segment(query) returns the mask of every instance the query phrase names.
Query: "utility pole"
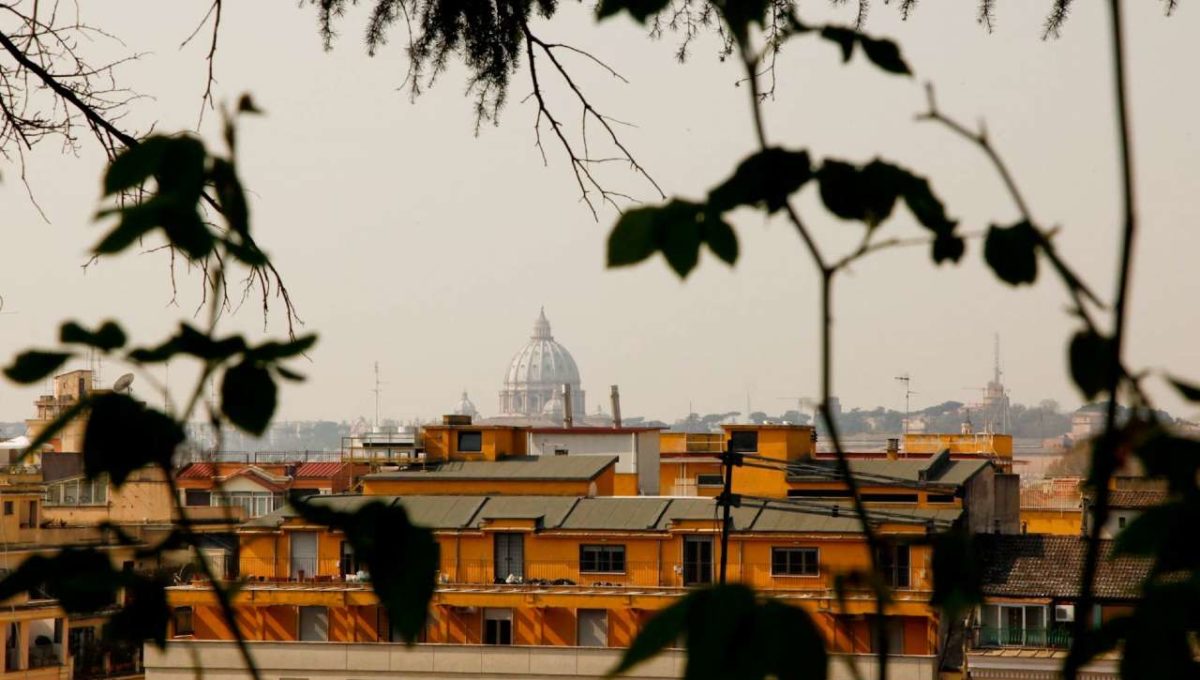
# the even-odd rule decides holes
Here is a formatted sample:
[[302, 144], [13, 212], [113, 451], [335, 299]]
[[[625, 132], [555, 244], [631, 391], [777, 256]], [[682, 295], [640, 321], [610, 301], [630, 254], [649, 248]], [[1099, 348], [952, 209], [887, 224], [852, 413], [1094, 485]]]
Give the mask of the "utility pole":
[[909, 372], [903, 374], [894, 378], [903, 384], [905, 389], [905, 414], [903, 426], [903, 433], [907, 434], [909, 429], [910, 411], [910, 397], [912, 393], [910, 388], [911, 378]]

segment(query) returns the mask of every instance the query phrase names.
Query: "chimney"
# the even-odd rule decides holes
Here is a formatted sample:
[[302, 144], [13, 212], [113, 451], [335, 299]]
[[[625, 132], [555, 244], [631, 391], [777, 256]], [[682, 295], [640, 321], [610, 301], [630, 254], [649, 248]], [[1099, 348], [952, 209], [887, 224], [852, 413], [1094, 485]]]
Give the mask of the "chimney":
[[886, 454], [887, 460], [897, 460], [899, 453], [899, 438], [887, 438]]
[[573, 409], [571, 389], [569, 383], [564, 383], [562, 387], [563, 415], [563, 427], [570, 429], [573, 425]]
[[614, 428], [619, 428], [622, 426], [619, 391], [617, 385], [611, 385], [611, 401], [613, 422]]

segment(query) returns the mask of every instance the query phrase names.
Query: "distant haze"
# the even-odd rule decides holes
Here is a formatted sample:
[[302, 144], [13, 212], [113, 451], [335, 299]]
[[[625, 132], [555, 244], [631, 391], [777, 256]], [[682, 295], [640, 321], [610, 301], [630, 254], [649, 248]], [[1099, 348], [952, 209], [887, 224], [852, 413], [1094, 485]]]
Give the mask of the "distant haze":
[[[604, 244], [615, 214], [592, 221], [558, 146], [544, 133], [549, 166], [534, 147], [527, 72], [517, 73], [500, 126], [473, 135], [472, 112], [457, 65], [414, 104], [398, 87], [406, 74], [402, 34], [373, 59], [361, 47], [362, 6], [350, 13], [333, 52], [322, 52], [313, 10], [285, 2], [226, 3], [216, 67], [218, 101], [251, 91], [268, 116], [244, 122], [239, 150], [258, 237], [283, 274], [307, 328], [322, 335], [302, 386], [286, 385], [279, 418], [342, 419], [374, 414], [373, 361], [382, 367], [384, 416], [404, 420], [447, 412], [465, 388], [484, 415], [495, 414], [504, 371], [544, 304], [556, 337], [577, 360], [591, 408], [607, 402], [608, 385], [620, 384], [624, 413], [669, 419], [685, 413], [753, 409], [779, 414], [818, 391], [816, 278], [799, 240], [786, 224], [746, 211], [735, 215], [743, 253], [734, 270], [707, 256], [683, 284], [657, 259], [630, 270], [605, 271]], [[968, 122], [986, 118], [991, 138], [1006, 156], [1040, 223], [1061, 226], [1060, 248], [1104, 298], [1112, 296], [1118, 209], [1106, 13], [1100, 4], [1077, 3], [1061, 39], [1042, 42], [1039, 31], [1050, 0], [999, 5], [997, 31], [989, 37], [975, 22], [976, 2], [924, 0], [908, 23], [882, 2], [873, 7], [866, 31], [896, 38], [919, 78], [888, 77], [856, 60], [842, 66], [835, 46], [808, 38], [789, 43], [779, 59], [777, 98], [767, 104], [769, 134], [779, 143], [862, 162], [880, 154], [926, 175], [968, 233], [1017, 218], [1003, 187], [977, 150], [912, 117], [924, 108], [923, 81], [935, 82], [942, 109]], [[977, 239], [960, 265], [934, 268], [924, 248], [883, 253], [859, 264], [836, 288], [836, 391], [844, 405], [903, 407], [903, 389], [894, 376], [911, 373], [914, 409], [948, 400], [973, 401], [991, 374], [993, 333], [1001, 333], [1006, 384], [1015, 403], [1055, 398], [1067, 409], [1080, 403], [1066, 373], [1065, 344], [1073, 328], [1061, 286], [1044, 272], [1035, 287], [1013, 291], [986, 271]], [[1133, 367], [1165, 368], [1200, 381], [1200, 273], [1199, 136], [1200, 99], [1194, 86], [1200, 15], [1189, 2], [1165, 19], [1157, 2], [1127, 3], [1141, 233], [1136, 252], [1130, 356]], [[199, 303], [196, 273], [179, 270], [179, 307], [172, 307], [167, 257], [158, 252], [80, 268], [100, 231], [93, 223], [103, 159], [86, 139], [82, 158], [64, 156], [50, 143], [29, 156], [28, 181], [52, 223], [40, 220], [13, 165], [3, 167], [4, 264], [0, 269], [0, 357], [55, 342], [60, 320], [119, 318], [140, 341], [156, 342]], [[719, 62], [715, 39], [699, 40], [685, 65], [674, 61], [675, 36], [655, 42], [625, 17], [595, 27], [587, 7], [566, 3], [542, 36], [598, 53], [631, 81], [626, 86], [580, 58], [569, 63], [599, 108], [637, 126], [619, 131], [668, 194], [699, 197], [753, 147], [745, 90], [733, 62]], [[179, 50], [208, 4], [127, 1], [83, 4], [83, 16], [148, 55], [119, 71], [123, 83], [148, 97], [134, 103], [122, 124], [132, 130], [193, 128], [204, 84], [206, 36]], [[798, 203], [828, 250], [851, 247], [860, 231], [821, 211], [809, 188]], [[28, 418], [37, 389], [0, 388], [0, 421]], [[261, 311], [251, 298], [227, 327], [260, 334]], [[1151, 392], [1176, 416], [1197, 415], [1155, 381]], [[612, 172], [613, 183], [648, 200], [655, 196], [631, 174]], [[885, 227], [897, 234], [919, 234], [906, 212]], [[579, 111], [558, 89], [553, 99], [573, 124]], [[181, 393], [190, 375], [173, 366], [169, 382]], [[217, 145], [216, 114], [208, 113], [202, 133]], [[853, 7], [830, 9], [812, 9], [849, 23]], [[147, 383], [136, 382], [134, 392], [158, 404]], [[284, 333], [276, 302], [268, 331]], [[106, 363], [103, 378], [109, 383], [125, 370]]]

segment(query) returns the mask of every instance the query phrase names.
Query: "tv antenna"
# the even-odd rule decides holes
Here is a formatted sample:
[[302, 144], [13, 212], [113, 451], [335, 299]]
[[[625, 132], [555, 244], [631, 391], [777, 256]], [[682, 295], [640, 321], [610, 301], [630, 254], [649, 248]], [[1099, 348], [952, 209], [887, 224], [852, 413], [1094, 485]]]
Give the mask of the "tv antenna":
[[378, 431], [380, 424], [380, 407], [382, 390], [381, 387], [384, 383], [380, 379], [379, 361], [374, 361], [374, 386], [373, 391], [375, 398], [375, 415], [374, 422], [375, 430]]
[[910, 410], [910, 396], [916, 393], [911, 390], [911, 378], [910, 373], [906, 372], [901, 375], [894, 378], [895, 380], [900, 382], [904, 385], [905, 395], [905, 415], [903, 423], [903, 433], [907, 434], [909, 430]]

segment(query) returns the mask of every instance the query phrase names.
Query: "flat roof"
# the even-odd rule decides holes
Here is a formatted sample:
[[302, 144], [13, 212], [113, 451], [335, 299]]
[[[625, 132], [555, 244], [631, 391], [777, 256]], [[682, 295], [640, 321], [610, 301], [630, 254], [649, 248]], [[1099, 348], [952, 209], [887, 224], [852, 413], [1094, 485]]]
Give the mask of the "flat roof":
[[[848, 464], [853, 475], [873, 476], [894, 479], [901, 482], [916, 483], [923, 481], [930, 484], [961, 486], [992, 462], [985, 459], [961, 460], [943, 458], [939, 455], [928, 458], [887, 460], [869, 459], [849, 459]], [[836, 460], [824, 459], [811, 459], [799, 462], [811, 467], [814, 471], [795, 470], [788, 473], [788, 481], [838, 481]]]

